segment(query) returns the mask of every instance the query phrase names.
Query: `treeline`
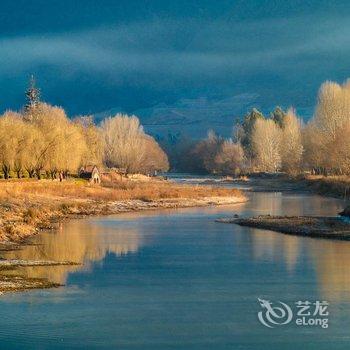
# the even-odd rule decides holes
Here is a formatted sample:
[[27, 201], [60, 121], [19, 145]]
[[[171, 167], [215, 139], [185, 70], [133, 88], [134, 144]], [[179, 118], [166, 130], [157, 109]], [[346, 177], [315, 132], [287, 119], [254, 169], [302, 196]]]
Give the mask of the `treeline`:
[[210, 131], [206, 139], [196, 141], [172, 134], [164, 144], [172, 163], [177, 171], [187, 171], [234, 175], [257, 172], [274, 172], [283, 171], [289, 173], [299, 173], [303, 171], [308, 171], [314, 174], [333, 175], [350, 174], [350, 81], [341, 85], [333, 82], [325, 82], [320, 88], [314, 115], [306, 124], [296, 114], [292, 107], [286, 111], [277, 106], [269, 116], [265, 116], [255, 108], [244, 117], [242, 123], [234, 126], [231, 138], [225, 139]]
[[122, 168], [128, 173], [152, 173], [156, 171], [166, 171], [170, 168], [167, 153], [174, 171], [235, 175], [257, 172], [277, 172], [298, 173], [304, 171], [309, 171], [315, 174], [350, 174], [350, 142], [348, 136], [350, 132], [350, 83], [339, 84], [332, 82], [325, 82], [320, 88], [314, 115], [305, 125], [292, 108], [286, 111], [277, 106], [269, 116], [265, 116], [259, 111], [254, 109], [244, 117], [242, 123], [235, 125], [230, 138], [224, 138], [210, 131], [205, 139], [195, 140], [181, 136], [169, 134], [167, 139], [161, 139], [162, 148], [154, 138], [145, 133], [137, 117], [119, 114], [105, 119], [100, 125], [95, 125], [91, 116], [68, 117], [63, 109], [41, 102], [39, 98], [39, 91], [32, 82], [26, 94], [28, 101], [22, 112], [7, 111], [0, 118], [0, 164], [4, 178], [29, 176], [40, 178], [44, 176], [53, 178], [65, 176], [69, 173], [76, 173], [80, 167], [93, 164], [114, 168]]
[[22, 112], [7, 111], [0, 118], [0, 164], [3, 174], [7, 180], [11, 175], [20, 178], [24, 176], [41, 178], [45, 176], [53, 179], [58, 177], [63, 178], [70, 173], [77, 173], [80, 167], [93, 164], [125, 169], [128, 174], [138, 172], [149, 173], [168, 170], [169, 166], [167, 157], [154, 138], [144, 133], [143, 129], [136, 117], [119, 114], [104, 120], [100, 126], [94, 125], [92, 116], [80, 116], [70, 119], [62, 108], [53, 106], [39, 101], [39, 92], [32, 84], [27, 92], [28, 102]]
[[[282, 164], [282, 157], [284, 160], [284, 168], [292, 168], [293, 164], [287, 164], [289, 161], [288, 153], [292, 152], [291, 148], [282, 147], [281, 138], [286, 137], [294, 140], [294, 129], [299, 127], [299, 121], [292, 110], [285, 112], [278, 107], [267, 119], [262, 113], [255, 109], [245, 116], [242, 123], [234, 126], [231, 137], [226, 139], [220, 136], [216, 135], [214, 131], [209, 131], [207, 137], [201, 140], [191, 140], [180, 136], [169, 138], [171, 141], [164, 142], [164, 146], [168, 153], [172, 164], [177, 171], [186, 171], [200, 173], [205, 173], [237, 176], [243, 174], [260, 171], [276, 171], [280, 169]], [[288, 134], [293, 133], [293, 137]], [[298, 142], [293, 140], [293, 144]]]

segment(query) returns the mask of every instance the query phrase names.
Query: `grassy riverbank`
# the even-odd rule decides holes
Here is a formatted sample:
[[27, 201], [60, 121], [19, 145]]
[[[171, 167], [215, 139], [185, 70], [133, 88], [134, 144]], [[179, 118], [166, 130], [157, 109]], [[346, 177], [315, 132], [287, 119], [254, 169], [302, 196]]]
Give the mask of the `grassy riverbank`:
[[307, 175], [295, 180], [302, 183], [313, 192], [323, 195], [335, 197], [346, 199], [350, 198], [350, 176], [327, 176], [329, 177], [321, 176], [317, 176]]
[[238, 190], [204, 186], [196, 186], [180, 185], [161, 180], [141, 181], [131, 181], [127, 180], [121, 181], [106, 182], [103, 186], [93, 186], [85, 181], [77, 180], [72, 180], [61, 182], [47, 180], [35, 181], [0, 181], [0, 242], [18, 242], [42, 229], [51, 228], [54, 223], [64, 218], [75, 217], [85, 215], [106, 215], [120, 212], [161, 208], [168, 208], [198, 206], [214, 204], [226, 204], [244, 201], [244, 195]]
[[[0, 251], [10, 251], [20, 249], [22, 244], [28, 244], [25, 239], [45, 229], [55, 228], [57, 223], [62, 220], [90, 215], [104, 215], [125, 212], [157, 209], [164, 208], [175, 208], [239, 203], [246, 200], [242, 192], [238, 190], [208, 186], [186, 185], [181, 185], [157, 179], [142, 181], [135, 179], [119, 181], [104, 181], [103, 186], [92, 185], [85, 181], [73, 179], [62, 182], [47, 180], [36, 181], [30, 180], [22, 180], [0, 181]], [[17, 274], [17, 266], [36, 266], [69, 265], [74, 263], [69, 261], [17, 260], [0, 260], [0, 293], [27, 289], [50, 288], [58, 285], [46, 279], [30, 278]]]
[[319, 176], [306, 174], [295, 176], [291, 176], [284, 174], [265, 174], [261, 176], [253, 175], [249, 177], [249, 181], [244, 183], [252, 187], [252, 190], [266, 192], [276, 191], [289, 192], [310, 192], [322, 195], [327, 196], [345, 199], [350, 199], [350, 176]]

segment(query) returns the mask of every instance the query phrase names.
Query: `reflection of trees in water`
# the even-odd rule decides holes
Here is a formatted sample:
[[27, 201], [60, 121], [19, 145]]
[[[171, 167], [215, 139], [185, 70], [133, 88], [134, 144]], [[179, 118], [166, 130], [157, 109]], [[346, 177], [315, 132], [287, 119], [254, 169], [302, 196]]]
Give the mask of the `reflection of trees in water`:
[[[241, 228], [235, 227], [235, 231], [239, 233], [240, 240], [250, 240], [249, 245], [251, 248], [251, 257], [255, 260], [265, 260], [278, 261], [286, 264], [286, 267], [289, 272], [294, 272], [299, 257], [301, 247], [299, 238], [295, 236], [282, 235], [282, 234], [265, 230]], [[302, 215], [304, 210], [303, 203], [304, 201], [302, 197], [296, 197], [280, 194], [282, 193], [253, 193], [251, 200], [247, 204], [249, 215], [253, 216], [270, 214], [273, 215]]]
[[251, 229], [252, 243], [252, 255], [255, 260], [263, 260], [267, 259], [273, 261], [281, 261], [285, 263], [288, 271], [292, 272], [294, 271], [300, 255], [300, 251], [301, 247], [300, 242], [300, 238], [295, 236], [290, 236], [268, 231], [263, 230]]
[[[263, 230], [249, 229], [252, 249], [252, 255], [254, 259], [261, 260], [268, 259], [272, 261], [282, 261], [286, 264], [286, 268], [289, 273], [294, 271], [302, 254], [307, 256], [314, 264], [316, 271], [316, 277], [318, 281], [320, 290], [320, 297], [327, 299], [346, 300], [350, 300], [350, 243], [346, 242], [315, 239], [303, 240], [305, 239], [295, 236], [291, 236]], [[334, 215], [339, 212], [343, 204], [340, 200], [325, 198], [317, 196], [295, 196], [286, 194], [270, 193], [264, 194], [258, 193], [253, 195], [251, 203], [247, 205], [258, 214], [285, 215]], [[246, 229], [242, 234], [247, 232]]]
[[[297, 268], [303, 270], [303, 265], [310, 261], [315, 268], [316, 277], [319, 287], [320, 298], [327, 300], [341, 300], [350, 301], [350, 242], [315, 239], [307, 239], [291, 235], [245, 227], [233, 226], [235, 243], [236, 246], [244, 245], [251, 249], [247, 258], [259, 261], [270, 261], [285, 264], [287, 274], [293, 274]], [[251, 216], [271, 214], [272, 215], [336, 215], [341, 209], [343, 205], [342, 201], [313, 195], [308, 196], [274, 193], [252, 193], [250, 201], [244, 205], [245, 215]]]
[[[76, 271], [88, 270], [93, 262], [102, 261], [109, 252], [118, 256], [132, 252], [136, 252], [144, 242], [138, 231], [139, 224], [107, 226], [92, 224], [88, 221], [80, 220], [66, 223], [58, 233], [51, 232], [38, 235], [36, 239], [37, 246], [27, 246], [21, 251], [7, 252], [6, 257], [15, 259], [73, 261], [83, 264], [79, 266], [33, 267], [22, 268], [20, 272], [29, 277], [42, 277], [58, 283], [65, 284], [68, 273]], [[350, 300], [350, 243], [346, 242], [315, 239], [309, 239], [262, 230], [245, 228], [233, 225], [231, 229], [235, 232], [232, 237], [236, 246], [246, 246], [250, 248], [248, 259], [285, 263], [287, 273], [293, 274], [296, 268], [304, 269], [301, 264], [307, 264], [310, 260], [315, 267], [316, 277], [319, 284], [320, 298], [327, 300]], [[339, 211], [340, 201], [314, 196], [289, 196], [271, 193], [265, 194], [260, 193], [252, 195], [252, 200], [246, 203], [232, 207], [232, 213], [243, 212], [247, 215], [269, 214], [278, 215], [327, 215]], [[194, 208], [184, 210], [185, 212], [202, 213], [207, 211], [211, 214], [222, 211], [222, 208]], [[136, 219], [132, 214], [123, 214], [123, 220]], [[162, 215], [174, 212], [162, 211]], [[155, 213], [144, 213], [146, 217]]]
[[257, 213], [253, 212], [252, 215], [264, 214], [279, 215], [280, 213], [283, 198], [281, 194], [279, 193], [254, 193], [251, 199], [251, 202], [246, 204], [255, 211], [257, 211]]
[[308, 259], [315, 266], [316, 278], [319, 286], [320, 298], [327, 300], [350, 300], [350, 242], [315, 239], [304, 239], [300, 237], [288, 235], [262, 230], [251, 229], [250, 233], [252, 245], [252, 255], [255, 260], [262, 261], [267, 259], [276, 262], [284, 262], [289, 273], [294, 272], [302, 255], [306, 255], [307, 259], [304, 259], [300, 264], [307, 264]]
[[344, 203], [340, 200], [323, 197], [318, 196], [314, 195], [314, 196], [305, 197], [301, 196], [297, 198], [300, 200], [296, 201], [300, 204], [300, 211], [298, 215], [307, 215], [328, 216], [337, 215], [343, 207]]
[[107, 253], [113, 253], [118, 256], [137, 251], [142, 243], [136, 225], [132, 228], [118, 227], [118, 225], [111, 227], [100, 225], [95, 225], [88, 222], [80, 221], [73, 221], [60, 227], [58, 232], [43, 233], [36, 237], [35, 243], [39, 245], [26, 246], [23, 250], [10, 252], [6, 254], [6, 258], [13, 259], [38, 260], [72, 261], [83, 265], [40, 267], [31, 267], [21, 268], [20, 273], [28, 277], [46, 278], [54, 282], [64, 284], [69, 272], [77, 271], [88, 270], [93, 262], [97, 262], [103, 260]]
[[253, 193], [251, 197], [251, 201], [247, 203], [247, 208], [253, 210], [252, 215], [268, 214], [275, 215], [286, 215], [290, 216], [305, 215], [335, 215], [342, 209], [343, 203], [339, 200], [321, 197], [314, 195], [310, 196], [275, 193]]
[[316, 269], [318, 282], [320, 287], [320, 295], [325, 299], [341, 301], [341, 300], [350, 301], [350, 243], [342, 241], [320, 241], [316, 249], [310, 245], [310, 249], [312, 253], [313, 261]]

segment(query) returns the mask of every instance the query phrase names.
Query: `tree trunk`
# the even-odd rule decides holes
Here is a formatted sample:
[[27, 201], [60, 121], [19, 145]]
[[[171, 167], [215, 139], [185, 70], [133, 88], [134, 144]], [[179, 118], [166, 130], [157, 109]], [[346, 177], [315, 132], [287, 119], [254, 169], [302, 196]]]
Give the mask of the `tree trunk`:
[[3, 165], [2, 170], [3, 168], [4, 177], [5, 179], [9, 179], [10, 167], [6, 165]]

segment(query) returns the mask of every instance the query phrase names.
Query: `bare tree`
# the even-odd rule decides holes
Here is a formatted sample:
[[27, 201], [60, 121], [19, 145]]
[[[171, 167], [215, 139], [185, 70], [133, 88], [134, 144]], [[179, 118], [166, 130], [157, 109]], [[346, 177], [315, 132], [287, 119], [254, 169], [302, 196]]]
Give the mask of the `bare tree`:
[[215, 161], [215, 158], [220, 150], [223, 143], [224, 139], [216, 135], [214, 131], [210, 130], [208, 132], [207, 138], [198, 142], [195, 147], [192, 153], [193, 155], [194, 161], [198, 162], [199, 164], [198, 168], [210, 173], [218, 173], [217, 165]]
[[287, 114], [283, 116], [282, 133], [282, 138], [283, 142], [281, 142], [281, 153], [282, 169], [289, 173], [296, 173], [300, 171], [300, 168], [302, 159], [303, 149], [301, 133], [301, 128], [302, 124], [300, 119], [295, 115], [295, 111], [292, 109], [288, 109]]
[[350, 142], [349, 138], [350, 132], [350, 120], [346, 123], [340, 128], [339, 128], [336, 134], [336, 137], [332, 145], [332, 149], [335, 151], [329, 153], [329, 157], [333, 168], [333, 172], [338, 175], [350, 174]]
[[108, 118], [103, 121], [101, 126], [104, 145], [104, 157], [107, 167], [114, 167], [125, 168], [127, 172], [136, 172], [140, 167], [141, 162], [144, 156], [145, 148], [145, 135], [142, 127], [140, 124], [139, 119], [135, 116], [130, 116], [121, 114], [117, 114], [116, 116]]
[[343, 126], [350, 118], [350, 84], [346, 82], [343, 86], [330, 81], [323, 83], [319, 91], [318, 101], [314, 118], [314, 122], [320, 132], [324, 133], [324, 136], [335, 140], [337, 130]]
[[82, 165], [84, 166], [93, 164], [96, 165], [102, 165], [103, 161], [103, 145], [102, 134], [101, 129], [94, 124], [92, 116], [79, 116], [74, 119], [75, 125], [80, 129], [85, 141], [86, 147], [86, 152], [82, 156]]
[[281, 130], [277, 124], [271, 119], [257, 119], [254, 125], [254, 129], [252, 135], [252, 141], [253, 149], [255, 156], [255, 164], [258, 170], [263, 171], [273, 172], [278, 171], [281, 167], [281, 157], [280, 153], [281, 137]]
[[350, 122], [350, 86], [349, 81], [342, 85], [332, 82], [325, 82], [320, 89], [315, 114], [305, 129], [304, 136], [305, 155], [304, 159], [305, 163], [313, 172], [325, 174], [337, 174], [346, 172], [348, 159], [347, 155], [348, 145], [348, 138], [344, 131], [348, 130], [348, 126]]
[[230, 140], [225, 140], [222, 144], [220, 149], [215, 158], [215, 162], [217, 166], [219, 173], [229, 175], [227, 174], [233, 175], [237, 175], [243, 171], [244, 167], [244, 152], [242, 147], [239, 143], [235, 143]]
[[139, 169], [142, 173], [151, 174], [160, 171], [165, 171], [169, 170], [169, 163], [167, 155], [155, 140], [154, 138], [148, 135], [144, 135], [144, 142], [145, 152], [143, 152], [143, 156], [141, 160]]

